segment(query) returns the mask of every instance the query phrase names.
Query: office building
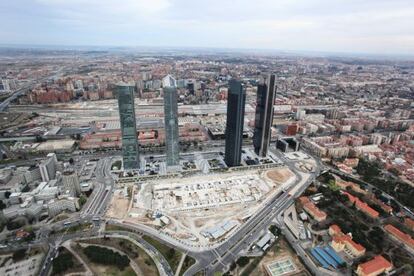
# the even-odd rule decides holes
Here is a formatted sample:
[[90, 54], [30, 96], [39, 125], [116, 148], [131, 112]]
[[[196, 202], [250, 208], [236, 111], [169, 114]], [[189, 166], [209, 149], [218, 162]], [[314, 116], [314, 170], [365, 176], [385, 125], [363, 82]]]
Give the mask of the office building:
[[283, 152], [287, 152], [298, 151], [299, 149], [299, 143], [295, 138], [291, 137], [286, 137], [284, 138], [279, 138], [276, 142], [276, 148]]
[[56, 175], [57, 165], [57, 161], [56, 154], [54, 153], [49, 153], [46, 160], [43, 160], [39, 166], [42, 181], [47, 182], [53, 179], [55, 179]]
[[273, 119], [273, 107], [276, 90], [275, 81], [275, 75], [271, 73], [264, 81], [258, 85], [257, 90], [257, 97], [255, 117], [255, 126], [253, 140], [254, 148], [257, 155], [264, 157], [267, 155], [267, 152], [271, 137], [271, 130]]
[[176, 80], [172, 76], [168, 75], [163, 78], [164, 109], [164, 110], [166, 137], [167, 164], [167, 166], [175, 166], [179, 165], [179, 145], [178, 136], [179, 138], [178, 119], [177, 95], [176, 86]]
[[122, 137], [122, 144], [123, 162], [123, 166], [125, 170], [135, 170], [139, 169], [139, 153], [137, 136], [136, 123], [135, 113], [134, 98], [134, 86], [129, 85], [124, 83], [120, 83], [116, 85], [116, 90], [118, 98], [118, 102]]
[[81, 189], [78, 175], [77, 174], [75, 171], [65, 171], [62, 176], [62, 180], [63, 190], [65, 194], [68, 190], [70, 194], [70, 195], [74, 196], [75, 194], [76, 196], [80, 195], [81, 191]]
[[241, 159], [242, 141], [244, 120], [245, 104], [246, 95], [244, 90], [240, 81], [234, 80], [230, 80], [229, 85], [227, 107], [227, 112], [225, 148], [225, 161], [228, 167], [239, 166]]

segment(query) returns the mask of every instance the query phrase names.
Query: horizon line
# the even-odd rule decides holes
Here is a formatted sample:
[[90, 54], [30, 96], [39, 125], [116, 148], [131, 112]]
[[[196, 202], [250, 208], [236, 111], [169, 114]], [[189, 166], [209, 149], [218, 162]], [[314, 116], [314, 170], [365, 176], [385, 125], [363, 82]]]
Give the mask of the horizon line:
[[410, 54], [406, 53], [402, 54], [398, 53], [378, 53], [356, 52], [331, 51], [327, 50], [303, 50], [295, 49], [291, 50], [281, 49], [259, 48], [246, 48], [226, 47], [204, 46], [170, 46], [160, 45], [156, 46], [152, 45], [88, 45], [74, 44], [70, 45], [60, 44], [38, 44], [4, 43], [0, 43], [0, 48], [28, 49], [33, 48], [48, 50], [48, 48], [70, 48], [60, 50], [69, 50], [86, 51], [83, 49], [75, 49], [78, 48], [96, 48], [109, 50], [130, 49], [138, 49], [140, 48], [148, 50], [152, 48], [159, 50], [199, 50], [234, 51], [242, 53], [254, 53], [252, 52], [261, 53], [273, 54], [294, 55], [308, 55], [311, 57], [325, 57], [368, 58], [366, 59], [379, 58], [388, 59], [392, 58], [401, 59], [414, 59], [414, 54]]

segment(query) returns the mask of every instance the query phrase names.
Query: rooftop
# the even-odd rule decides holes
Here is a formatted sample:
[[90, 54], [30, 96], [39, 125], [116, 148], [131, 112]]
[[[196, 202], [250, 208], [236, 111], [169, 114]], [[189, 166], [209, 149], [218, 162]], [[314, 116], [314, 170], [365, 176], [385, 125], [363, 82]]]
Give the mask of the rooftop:
[[414, 239], [409, 235], [401, 231], [392, 225], [390, 224], [389, 224], [385, 226], [384, 229], [391, 234], [410, 247], [414, 248]]
[[[381, 255], [377, 255], [379, 256], [376, 256], [372, 259], [366, 262], [359, 265], [358, 270], [360, 270], [363, 274], [361, 275], [372, 275], [377, 272], [382, 271], [389, 269], [393, 267], [391, 263], [383, 257]], [[375, 274], [375, 275], [379, 275], [377, 274]]]
[[165, 87], [174, 87], [178, 86], [176, 84], [176, 80], [172, 76], [168, 74], [168, 75], [163, 78], [162, 81], [162, 86]]
[[344, 194], [348, 196], [349, 201], [350, 201], [353, 203], [355, 203], [355, 205], [358, 209], [362, 211], [368, 215], [374, 218], [375, 218], [379, 217], [379, 213], [368, 205], [368, 204], [362, 201], [357, 197], [354, 196], [347, 192], [343, 192]]

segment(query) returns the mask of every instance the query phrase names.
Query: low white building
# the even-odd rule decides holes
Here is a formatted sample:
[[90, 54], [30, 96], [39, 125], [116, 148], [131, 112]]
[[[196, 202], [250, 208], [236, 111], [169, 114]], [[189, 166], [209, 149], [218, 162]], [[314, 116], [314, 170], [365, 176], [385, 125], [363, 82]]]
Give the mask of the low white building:
[[13, 175], [12, 171], [13, 170], [5, 168], [7, 169], [1, 169], [0, 172], [0, 184], [4, 184], [8, 183], [11, 179]]
[[63, 211], [65, 211], [76, 212], [79, 207], [78, 202], [78, 198], [74, 197], [60, 197], [60, 198], [53, 200], [49, 201], [47, 207], [48, 205], [48, 212], [51, 217], [55, 216]]
[[30, 208], [26, 208], [26, 214], [33, 217], [38, 217], [43, 212], [44, 208], [43, 204], [37, 203], [30, 205]]

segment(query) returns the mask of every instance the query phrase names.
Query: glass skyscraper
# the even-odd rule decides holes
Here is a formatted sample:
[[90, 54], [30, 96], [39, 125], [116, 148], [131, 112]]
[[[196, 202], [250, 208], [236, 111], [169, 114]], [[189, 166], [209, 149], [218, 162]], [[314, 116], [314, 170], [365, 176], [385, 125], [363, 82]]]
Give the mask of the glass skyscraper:
[[263, 82], [258, 85], [257, 90], [257, 97], [255, 117], [255, 125], [253, 139], [253, 143], [256, 154], [263, 157], [267, 156], [268, 147], [270, 142], [271, 134], [271, 130], [273, 119], [273, 107], [275, 96], [276, 91], [275, 80], [275, 75], [271, 74]]
[[135, 111], [134, 102], [134, 86], [129, 85], [124, 83], [120, 83], [116, 85], [116, 90], [118, 98], [120, 121], [122, 136], [122, 142], [123, 164], [125, 170], [139, 170], [139, 152], [137, 136], [136, 123]]
[[225, 139], [225, 162], [229, 167], [238, 166], [240, 165], [241, 157], [243, 130], [244, 121], [245, 105], [246, 95], [241, 82], [236, 80], [229, 80], [229, 87], [227, 105], [227, 115]]
[[166, 142], [167, 166], [175, 166], [179, 165], [179, 141], [178, 118], [177, 94], [176, 85], [176, 80], [172, 76], [168, 75], [163, 78], [162, 85], [163, 83], [164, 105], [164, 109]]

